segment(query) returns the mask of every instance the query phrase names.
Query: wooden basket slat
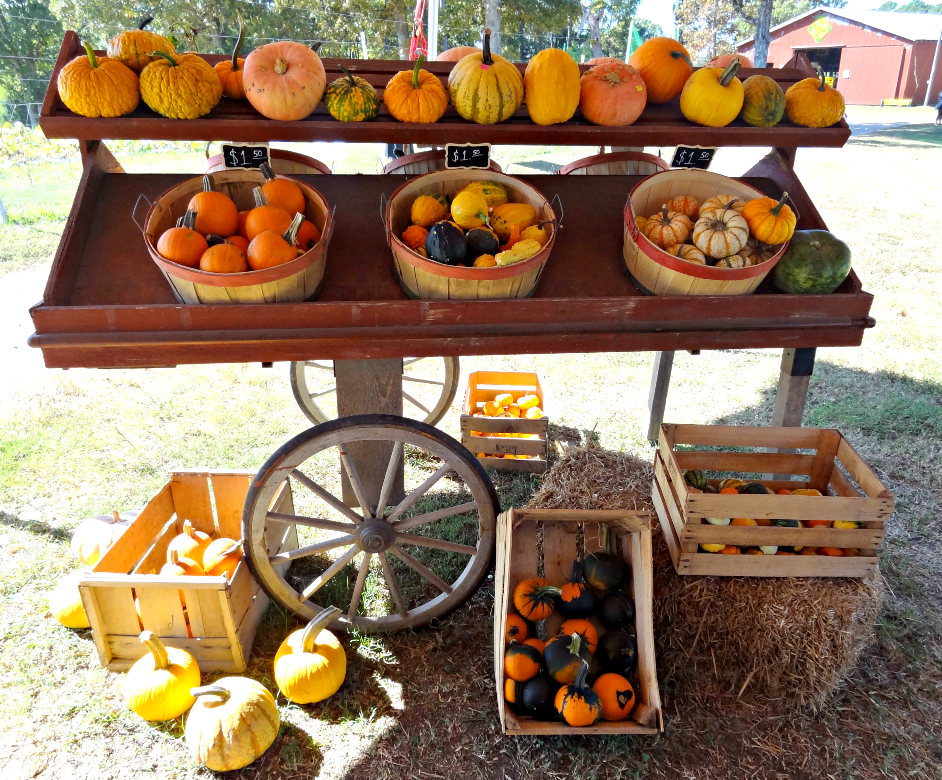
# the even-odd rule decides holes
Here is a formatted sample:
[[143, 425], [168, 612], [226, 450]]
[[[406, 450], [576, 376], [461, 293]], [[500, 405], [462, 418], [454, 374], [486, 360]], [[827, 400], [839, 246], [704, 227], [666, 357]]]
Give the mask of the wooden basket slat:
[[95, 572], [112, 572], [124, 574], [130, 571], [147, 552], [154, 538], [175, 513], [170, 485], [166, 485], [144, 508], [131, 525], [137, 530], [133, 535], [123, 534], [121, 545], [114, 545], [107, 551], [93, 568]]
[[[559, 585], [570, 580], [572, 571], [572, 564], [577, 555], [577, 537], [571, 530], [562, 524], [550, 522], [543, 522], [543, 550], [544, 576], [550, 584], [555, 584]], [[552, 637], [558, 633], [563, 617], [555, 610], [546, 621], [547, 637]]]
[[133, 574], [148, 575], [154, 573], [158, 575], [163, 565], [167, 562], [167, 552], [170, 542], [179, 532], [176, 520], [168, 522], [155, 539], [145, 555], [133, 570]]
[[815, 456], [778, 453], [691, 451], [676, 451], [675, 458], [679, 469], [702, 469], [716, 472], [733, 471], [748, 473], [769, 473], [810, 475], [816, 460]]
[[200, 475], [190, 474], [174, 474], [170, 483], [177, 515], [177, 521], [178, 529], [182, 530], [182, 524], [184, 520], [189, 520], [195, 528], [209, 534], [215, 534], [217, 530], [211, 503], [208, 484], [206, 478]]
[[203, 637], [208, 636], [202, 613], [202, 605], [199, 597], [200, 591], [186, 589], [182, 589], [180, 593], [183, 601], [186, 605], [186, 615], [188, 619], [191, 633], [195, 637]]
[[130, 585], [119, 588], [112, 588], [102, 589], [96, 594], [97, 606], [100, 612], [101, 622], [109, 627], [113, 632], [127, 634], [141, 632], [134, 604], [133, 596]]
[[251, 475], [229, 475], [219, 474], [210, 476], [210, 481], [216, 508], [217, 520], [220, 534], [225, 537], [238, 540], [241, 536], [241, 522], [247, 489], [251, 481]]
[[171, 637], [188, 637], [188, 633], [181, 599], [182, 591], [164, 590], [143, 587], [136, 590], [144, 629], [151, 631], [162, 638]]

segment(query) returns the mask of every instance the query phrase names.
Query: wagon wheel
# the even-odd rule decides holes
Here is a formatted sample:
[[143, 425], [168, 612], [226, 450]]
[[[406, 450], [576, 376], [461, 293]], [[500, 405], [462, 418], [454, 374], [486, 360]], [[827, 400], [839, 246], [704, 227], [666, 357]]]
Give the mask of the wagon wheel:
[[[455, 357], [432, 357], [426, 358], [408, 357], [403, 359], [403, 410], [405, 415], [432, 425], [440, 421], [454, 399], [460, 372], [459, 359]], [[333, 375], [333, 362], [329, 360], [311, 360], [291, 363], [289, 369], [292, 390], [298, 404], [307, 417], [316, 425], [337, 418], [336, 387]]]
[[[494, 544], [498, 498], [490, 479], [476, 458], [455, 439], [424, 423], [392, 415], [361, 415], [337, 419], [312, 428], [288, 441], [270, 457], [254, 478], [246, 499], [242, 530], [248, 566], [263, 589], [280, 604], [309, 620], [325, 605], [333, 603], [346, 612], [337, 622], [367, 632], [393, 631], [421, 625], [454, 609], [470, 595], [487, 569]], [[381, 483], [369, 496], [349, 453], [366, 443], [391, 450]], [[336, 465], [338, 459], [361, 508], [357, 512], [341, 502]], [[297, 530], [299, 549], [269, 554], [266, 540], [290, 537], [292, 530]], [[295, 504], [291, 512], [271, 510], [284, 481], [289, 479]], [[400, 489], [404, 498], [392, 500], [400, 467], [404, 480]]]

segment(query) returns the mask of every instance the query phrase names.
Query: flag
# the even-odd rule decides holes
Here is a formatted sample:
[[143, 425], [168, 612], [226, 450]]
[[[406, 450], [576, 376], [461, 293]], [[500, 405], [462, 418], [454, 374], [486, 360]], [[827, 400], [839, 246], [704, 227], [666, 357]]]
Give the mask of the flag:
[[631, 55], [643, 42], [640, 35], [635, 28], [633, 20], [630, 26], [626, 51], [625, 60], [627, 61]]

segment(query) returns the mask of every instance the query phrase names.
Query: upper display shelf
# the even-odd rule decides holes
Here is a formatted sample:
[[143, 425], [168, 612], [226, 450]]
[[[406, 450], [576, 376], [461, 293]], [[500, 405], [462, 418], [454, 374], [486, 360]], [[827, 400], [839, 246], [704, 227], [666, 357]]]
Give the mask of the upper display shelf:
[[[653, 146], [695, 145], [710, 146], [811, 147], [842, 147], [852, 133], [845, 120], [829, 128], [804, 128], [784, 119], [772, 128], [754, 128], [738, 120], [721, 129], [694, 125], [681, 115], [678, 98], [664, 105], [649, 105], [633, 125], [615, 128], [592, 125], [578, 114], [568, 122], [547, 126], [534, 125], [523, 106], [511, 119], [496, 125], [478, 125], [462, 119], [451, 106], [436, 124], [398, 123], [381, 104], [379, 116], [374, 121], [345, 123], [333, 119], [322, 102], [311, 116], [301, 121], [273, 121], [260, 116], [248, 102], [224, 99], [205, 117], [194, 120], [169, 120], [148, 109], [143, 103], [131, 114], [118, 118], [87, 118], [74, 114], [61, 102], [56, 84], [59, 71], [64, 65], [84, 52], [78, 34], [69, 30], [65, 35], [40, 114], [40, 125], [48, 138], [181, 140], [252, 142], [280, 141], [289, 142], [330, 141], [443, 145], [447, 143], [488, 143], [506, 145]], [[411, 63], [399, 61], [323, 59], [329, 82], [341, 76], [340, 65], [371, 83], [380, 95], [393, 73], [411, 68]], [[800, 57], [795, 68], [741, 70], [741, 79], [759, 73], [771, 76], [784, 88], [815, 73]], [[454, 62], [431, 62], [423, 66], [446, 82]], [[203, 57], [212, 65], [228, 56], [210, 54]]]

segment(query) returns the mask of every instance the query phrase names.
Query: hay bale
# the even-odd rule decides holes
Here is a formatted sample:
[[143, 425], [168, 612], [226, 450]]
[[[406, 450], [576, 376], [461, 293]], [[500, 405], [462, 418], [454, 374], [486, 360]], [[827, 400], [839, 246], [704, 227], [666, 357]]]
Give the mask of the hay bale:
[[[853, 666], [861, 650], [872, 641], [874, 624], [880, 607], [882, 583], [879, 573], [867, 580], [840, 578], [764, 578], [689, 576], [681, 577], [676, 574], [656, 518], [653, 524], [654, 610], [658, 673], [662, 681], [713, 693], [755, 700], [782, 712], [808, 708], [818, 710]], [[542, 490], [528, 503], [530, 508], [633, 509], [654, 512], [650, 497], [652, 466], [631, 454], [610, 452], [592, 446], [570, 450], [545, 476]]]

